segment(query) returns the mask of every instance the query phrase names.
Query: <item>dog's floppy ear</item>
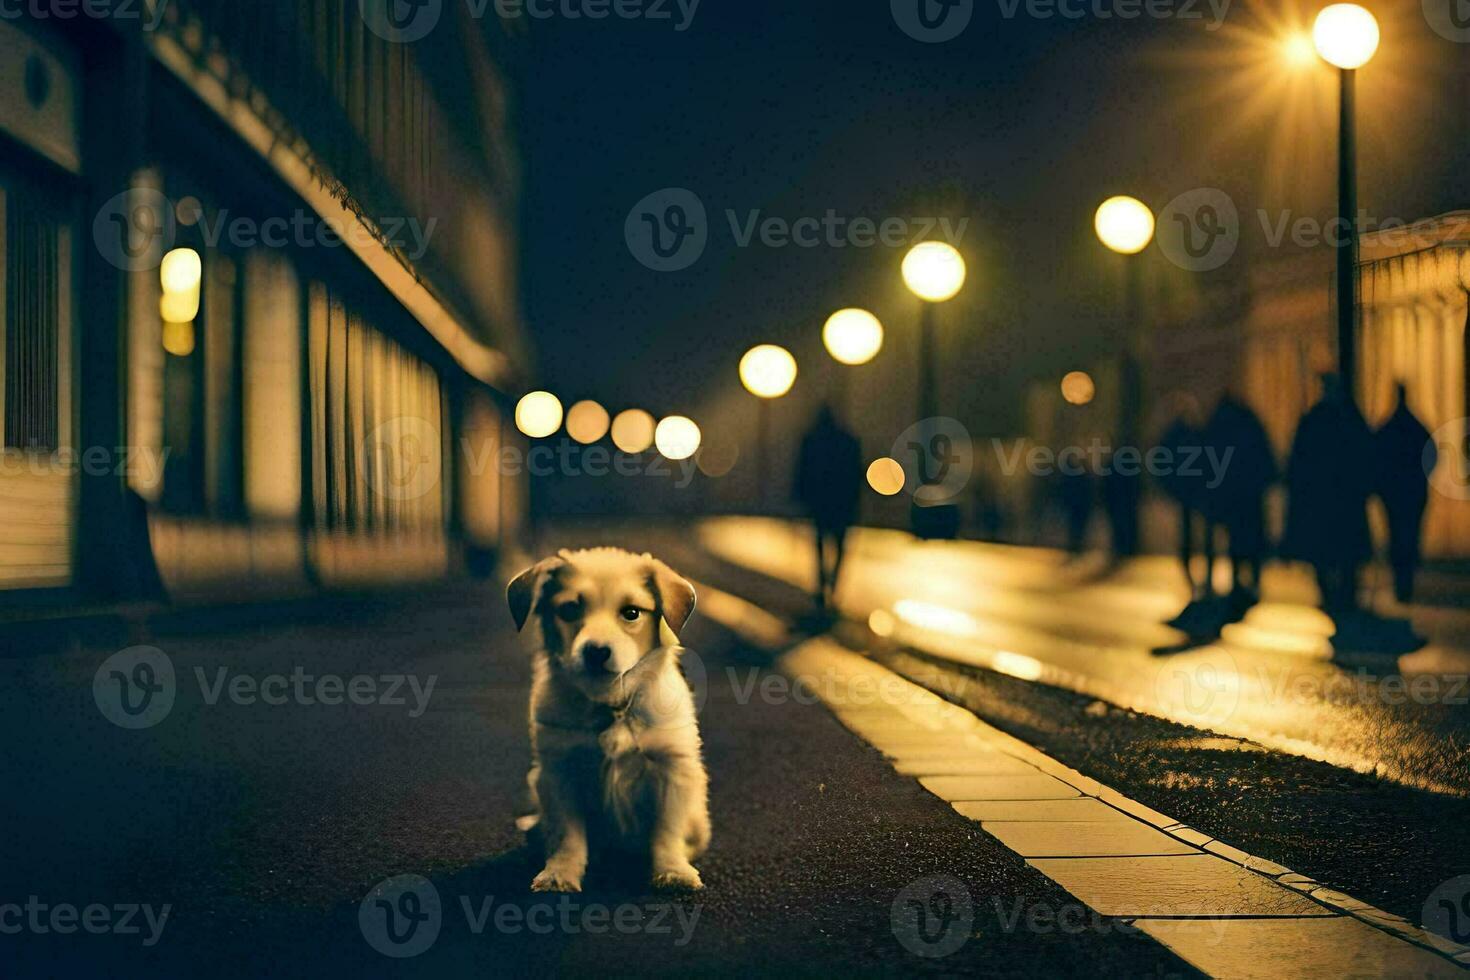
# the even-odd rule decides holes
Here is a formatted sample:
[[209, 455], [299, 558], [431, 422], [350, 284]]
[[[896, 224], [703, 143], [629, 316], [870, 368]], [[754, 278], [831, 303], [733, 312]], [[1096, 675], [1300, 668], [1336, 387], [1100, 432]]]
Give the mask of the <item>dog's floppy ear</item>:
[[521, 630], [530, 613], [536, 597], [536, 589], [543, 573], [552, 571], [565, 565], [565, 561], [559, 557], [552, 557], [543, 560], [527, 568], [513, 578], [507, 588], [507, 600], [517, 632]]
[[662, 617], [677, 637], [695, 608], [696, 596], [694, 587], [660, 560], [653, 558], [653, 579], [660, 601]]

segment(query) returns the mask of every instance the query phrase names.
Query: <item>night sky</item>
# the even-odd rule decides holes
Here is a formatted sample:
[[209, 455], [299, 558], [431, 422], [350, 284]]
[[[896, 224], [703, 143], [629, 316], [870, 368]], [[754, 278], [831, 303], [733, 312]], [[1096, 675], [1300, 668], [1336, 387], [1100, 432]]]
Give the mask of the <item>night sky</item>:
[[[737, 247], [726, 214], [821, 218], [829, 208], [846, 218], [937, 217], [969, 222], [958, 244], [971, 268], [966, 290], [943, 311], [943, 407], [983, 433], [1014, 431], [1022, 422], [1021, 398], [1027, 379], [1056, 377], [1116, 348], [1121, 293], [1119, 260], [1100, 249], [1091, 230], [1092, 211], [1106, 195], [1129, 192], [1158, 210], [1175, 195], [1198, 186], [1225, 188], [1242, 208], [1242, 258], [1188, 283], [1151, 249], [1150, 280], [1196, 290], [1246, 272], [1250, 255], [1265, 256], [1257, 208], [1328, 217], [1334, 202], [1335, 81], [1322, 67], [1292, 77], [1272, 40], [1315, 10], [1235, 3], [1218, 31], [1205, 4], [1196, 20], [1118, 20], [1006, 17], [998, 1], [978, 2], [966, 32], [945, 44], [920, 44], [898, 29], [886, 3], [869, 0], [704, 0], [684, 33], [667, 20], [527, 21], [513, 78], [524, 171], [522, 305], [543, 382], [563, 397], [696, 415], [714, 393], [734, 388], [738, 356], [757, 341], [790, 345], [810, 382], [826, 369], [818, 335], [828, 313], [851, 304], [875, 310], [889, 331], [887, 386], [907, 384], [916, 307], [897, 275], [904, 248]], [[1444, 199], [1445, 159], [1435, 147], [1434, 88], [1463, 50], [1429, 33], [1414, 3], [1383, 10], [1384, 54], [1360, 74], [1362, 207], [1411, 219], [1470, 203]], [[637, 263], [623, 241], [624, 219], [636, 201], [665, 186], [695, 191], [708, 210], [710, 242], [697, 264], [678, 272], [656, 273]]]

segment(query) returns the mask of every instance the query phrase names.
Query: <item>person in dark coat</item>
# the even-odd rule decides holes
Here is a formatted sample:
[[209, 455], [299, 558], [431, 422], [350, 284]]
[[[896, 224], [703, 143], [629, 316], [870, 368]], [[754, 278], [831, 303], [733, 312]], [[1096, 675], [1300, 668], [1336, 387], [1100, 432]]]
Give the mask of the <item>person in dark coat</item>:
[[1420, 544], [1422, 521], [1428, 499], [1428, 476], [1437, 464], [1438, 452], [1427, 429], [1407, 407], [1406, 386], [1398, 384], [1396, 409], [1374, 435], [1377, 460], [1377, 493], [1384, 505], [1388, 523], [1390, 564], [1393, 571], [1395, 597], [1402, 604], [1412, 600], [1415, 573], [1420, 561]]
[[825, 611], [833, 599], [843, 558], [846, 532], [857, 519], [863, 473], [861, 445], [857, 438], [841, 426], [830, 407], [824, 405], [818, 412], [815, 422], [802, 439], [794, 485], [794, 496], [812, 519], [815, 525], [818, 591], [814, 597], [819, 609]]
[[1323, 375], [1323, 398], [1302, 417], [1295, 435], [1285, 477], [1289, 493], [1284, 553], [1314, 565], [1325, 611], [1336, 620], [1357, 610], [1358, 568], [1372, 554], [1366, 506], [1374, 481], [1374, 446], [1372, 434], [1354, 403], [1348, 398], [1336, 374]]
[[1198, 452], [1203, 443], [1199, 406], [1193, 395], [1179, 393], [1173, 398], [1177, 413], [1158, 441], [1158, 446], [1172, 463], [1156, 476], [1163, 491], [1177, 503], [1179, 510], [1179, 556], [1190, 590], [1192, 601], [1208, 598], [1211, 592], [1208, 559], [1202, 579], [1197, 582], [1193, 572], [1192, 561], [1195, 549], [1196, 528], [1203, 527], [1206, 538], [1206, 554], [1213, 559], [1213, 548], [1209, 547], [1210, 525], [1201, 510], [1203, 489], [1197, 468], [1185, 467], [1182, 462]]
[[1278, 477], [1277, 465], [1268, 436], [1258, 416], [1233, 394], [1227, 392], [1221, 399], [1204, 431], [1204, 444], [1223, 468], [1219, 475], [1207, 471], [1205, 492], [1213, 501], [1208, 511], [1227, 529], [1232, 575], [1232, 600], [1249, 605], [1259, 596], [1261, 569], [1268, 547], [1265, 518], [1265, 493]]

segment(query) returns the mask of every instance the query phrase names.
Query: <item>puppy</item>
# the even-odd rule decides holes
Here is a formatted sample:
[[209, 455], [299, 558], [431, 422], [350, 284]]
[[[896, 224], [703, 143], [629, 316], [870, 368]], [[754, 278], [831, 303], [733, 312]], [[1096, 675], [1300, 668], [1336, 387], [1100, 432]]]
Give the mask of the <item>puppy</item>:
[[610, 547], [559, 552], [518, 574], [507, 589], [508, 603], [518, 631], [533, 617], [537, 636], [529, 714], [533, 760], [528, 779], [534, 813], [518, 822], [524, 830], [541, 823], [546, 841], [546, 863], [532, 883], [533, 891], [580, 892], [591, 843], [651, 858], [652, 884], [658, 888], [701, 889], [701, 877], [691, 862], [706, 849], [710, 836], [706, 777], [692, 694], [678, 666], [677, 635], [695, 608], [695, 589], [660, 560]]

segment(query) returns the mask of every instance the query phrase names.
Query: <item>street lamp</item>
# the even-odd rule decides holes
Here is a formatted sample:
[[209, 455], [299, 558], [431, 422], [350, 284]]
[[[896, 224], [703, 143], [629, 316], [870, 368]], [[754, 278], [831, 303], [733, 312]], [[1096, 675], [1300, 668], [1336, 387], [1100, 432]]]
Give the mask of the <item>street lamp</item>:
[[534, 391], [523, 396], [516, 406], [515, 421], [520, 432], [531, 438], [544, 438], [552, 435], [560, 428], [563, 418], [563, 409], [560, 400], [549, 391]]
[[[883, 327], [877, 317], [865, 309], [845, 308], [833, 313], [823, 327], [823, 342], [829, 354], [841, 365], [859, 366], [870, 362], [881, 349], [884, 337]], [[844, 411], [846, 407], [846, 372], [839, 368], [836, 375], [836, 399]]]
[[[964, 285], [967, 273], [964, 259], [954, 247], [944, 242], [929, 241], [916, 244], [905, 256], [901, 265], [901, 274], [907, 288], [921, 300], [920, 323], [920, 357], [918, 407], [921, 441], [926, 448], [932, 444], [932, 429], [937, 411], [937, 379], [935, 361], [935, 340], [934, 305], [954, 297]], [[921, 507], [916, 496], [911, 515], [914, 531], [921, 537], [952, 537], [958, 530], [958, 512], [952, 504], [935, 507]]]
[[1339, 69], [1340, 84], [1338, 178], [1338, 215], [1340, 230], [1336, 243], [1337, 257], [1337, 321], [1339, 372], [1345, 394], [1350, 399], [1355, 398], [1356, 350], [1356, 264], [1357, 257], [1355, 119], [1355, 72], [1372, 58], [1379, 44], [1380, 34], [1376, 20], [1367, 9], [1353, 3], [1336, 3], [1323, 8], [1314, 22], [1312, 37], [1317, 53], [1323, 60]]
[[759, 499], [765, 501], [768, 495], [770, 460], [770, 435], [769, 402], [786, 395], [794, 384], [798, 371], [795, 357], [785, 348], [772, 344], [760, 344], [745, 352], [739, 364], [739, 375], [742, 385], [758, 399], [757, 426]]
[[[1142, 385], [1138, 349], [1142, 342], [1141, 313], [1141, 264], [1134, 256], [1144, 251], [1152, 240], [1155, 232], [1155, 217], [1146, 204], [1134, 197], [1120, 195], [1107, 198], [1095, 211], [1094, 230], [1105, 247], [1125, 257], [1125, 333], [1120, 361], [1118, 430], [1119, 446], [1137, 448], [1141, 445]], [[1119, 495], [1114, 526], [1114, 551], [1121, 557], [1137, 552], [1140, 487], [1137, 475], [1125, 476], [1115, 471], [1116, 491]]]

